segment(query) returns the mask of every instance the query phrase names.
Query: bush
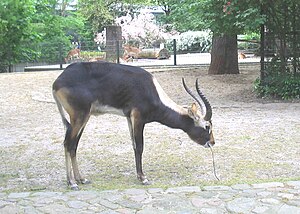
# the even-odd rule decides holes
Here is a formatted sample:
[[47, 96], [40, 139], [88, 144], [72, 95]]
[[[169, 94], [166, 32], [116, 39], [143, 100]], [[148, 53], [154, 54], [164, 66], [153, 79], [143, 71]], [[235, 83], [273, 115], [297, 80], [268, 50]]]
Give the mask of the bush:
[[104, 58], [105, 56], [105, 52], [95, 51], [81, 51], [80, 53], [80, 57], [84, 59], [84, 60], [88, 60], [92, 58]]
[[[260, 45], [259, 43], [247, 42], [238, 42], [238, 49], [241, 50], [251, 50], [249, 51], [259, 52]], [[238, 39], [251, 40], [256, 41], [260, 41], [260, 34], [256, 33], [251, 33], [244, 35], [240, 35], [239, 34]]]
[[212, 39], [210, 33], [207, 31], [189, 31], [179, 35], [176, 39], [177, 41], [177, 49], [178, 53], [182, 53], [201, 52], [199, 53], [209, 52], [209, 51], [211, 47]]
[[286, 67], [284, 71], [282, 71], [281, 63], [277, 60], [274, 60], [266, 66], [266, 70], [264, 82], [262, 82], [260, 78], [256, 79], [254, 85], [255, 91], [262, 97], [270, 97], [282, 99], [286, 100], [289, 99], [300, 99], [300, 73], [291, 72], [289, 67]]

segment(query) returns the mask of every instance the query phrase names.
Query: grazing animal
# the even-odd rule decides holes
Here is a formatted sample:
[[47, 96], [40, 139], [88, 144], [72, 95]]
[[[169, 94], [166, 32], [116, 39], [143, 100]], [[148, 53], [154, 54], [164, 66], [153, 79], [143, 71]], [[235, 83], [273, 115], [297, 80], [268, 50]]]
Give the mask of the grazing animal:
[[80, 49], [76, 48], [71, 50], [68, 52], [66, 59], [65, 57], [65, 62], [67, 63], [70, 61], [68, 60], [73, 60], [76, 56], [76, 58], [80, 58]]
[[243, 53], [239, 53], [238, 56], [239, 59], [245, 59], [246, 57], [247, 56]]
[[124, 50], [123, 59], [126, 63], [127, 62], [131, 60], [132, 61], [134, 59], [138, 59], [139, 57], [140, 52], [141, 54], [141, 49], [139, 49], [139, 48], [128, 45], [125, 45], [123, 46]]
[[[212, 118], [212, 109], [208, 101], [201, 92], [196, 81], [197, 96], [196, 97], [186, 85], [184, 79], [182, 79], [184, 88], [196, 101], [200, 107], [199, 112], [195, 103], [192, 104], [190, 108], [185, 108], [178, 105], [169, 98], [163, 90], [156, 79], [149, 73], [142, 68], [131, 66], [105, 62], [82, 62], [69, 65], [53, 83], [53, 94], [66, 129], [64, 144], [67, 175], [67, 180], [72, 189], [78, 190], [78, 183], [84, 184], [90, 182], [80, 175], [76, 157], [76, 153], [79, 140], [89, 119], [90, 115], [98, 115], [109, 113], [125, 116], [127, 119], [131, 138], [135, 155], [137, 178], [144, 184], [150, 184], [142, 169], [142, 156], [144, 144], [144, 140], [143, 133], [145, 124], [156, 121], [169, 127], [180, 129], [187, 133], [190, 138], [197, 143], [206, 147], [212, 147], [215, 143], [212, 131], [211, 116]], [[69, 121], [65, 118], [64, 110], [69, 114]]]

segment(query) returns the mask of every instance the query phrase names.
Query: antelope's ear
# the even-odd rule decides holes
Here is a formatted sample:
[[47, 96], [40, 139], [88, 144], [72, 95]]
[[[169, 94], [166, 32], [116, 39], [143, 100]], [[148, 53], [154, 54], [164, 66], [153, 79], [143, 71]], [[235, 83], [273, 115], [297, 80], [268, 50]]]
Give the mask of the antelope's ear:
[[191, 118], [196, 119], [197, 119], [197, 106], [194, 102], [190, 108], [188, 108], [188, 113]]

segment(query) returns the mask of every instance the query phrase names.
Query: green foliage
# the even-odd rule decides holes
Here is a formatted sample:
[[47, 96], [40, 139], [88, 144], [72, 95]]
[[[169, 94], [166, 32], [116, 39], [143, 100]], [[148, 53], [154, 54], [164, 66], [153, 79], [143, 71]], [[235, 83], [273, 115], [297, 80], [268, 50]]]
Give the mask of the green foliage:
[[300, 30], [300, 25], [298, 21], [300, 17], [298, 12], [300, 8], [300, 4], [298, 0], [276, 0], [272, 2], [264, 1], [263, 9], [266, 16], [266, 26], [268, 30], [268, 46], [274, 49], [276, 56], [272, 59], [270, 63], [267, 63], [262, 80], [257, 79], [255, 83], [255, 88], [258, 94], [262, 96], [269, 96], [282, 99], [300, 99], [300, 82], [299, 43], [299, 34], [296, 33]]
[[110, 9], [112, 8], [110, 7], [114, 2], [115, 1], [107, 0], [102, 0], [98, 1], [90, 0], [79, 0], [79, 10], [80, 12], [86, 19], [90, 24], [94, 33], [101, 32], [104, 28], [104, 26], [113, 24], [114, 17]]
[[[259, 52], [260, 45], [259, 43], [245, 42], [238, 42], [238, 49], [241, 50], [250, 50], [255, 51], [255, 53]], [[258, 42], [260, 41], [260, 34], [255, 32], [252, 32], [242, 36], [238, 36], [238, 39], [241, 39], [250, 41], [252, 40]]]
[[[0, 47], [2, 47], [0, 51], [0, 71], [6, 71], [8, 65], [17, 62], [18, 58], [22, 56], [24, 50], [27, 50], [22, 45], [25, 39], [31, 40], [35, 33], [30, 31], [30, 25], [32, 17], [35, 11], [32, 0], [17, 1], [13, 0], [2, 0], [0, 3]], [[32, 35], [32, 37], [29, 36]]]
[[80, 53], [80, 57], [87, 60], [91, 58], [98, 57], [103, 57], [105, 56], [105, 52], [95, 51], [81, 51]]
[[300, 73], [296, 73], [291, 71], [290, 67], [285, 67], [284, 73], [282, 70], [282, 64], [279, 59], [275, 59], [268, 63], [265, 69], [265, 76], [264, 81], [258, 78], [255, 82], [254, 85], [255, 90], [259, 96], [264, 97], [272, 97], [286, 100], [289, 99], [300, 99]]
[[71, 40], [90, 36], [87, 32], [91, 32], [84, 24], [85, 19], [77, 13], [66, 11], [66, 5], [71, 1], [67, 0], [60, 4], [55, 0], [39, 0], [41, 1], [29, 0], [20, 1], [12, 0], [2, 0], [0, 3], [0, 46], [5, 48], [0, 49], [0, 71], [7, 71], [9, 65], [23, 61], [29, 61], [34, 62], [36, 61], [49, 62], [53, 63], [62, 61], [62, 56], [66, 54], [71, 47]]
[[187, 0], [185, 1], [177, 1], [174, 6], [174, 9], [170, 16], [172, 21], [175, 25], [177, 29], [181, 31], [192, 30], [199, 30], [208, 29], [215, 33], [220, 35], [225, 34], [234, 35], [243, 33], [249, 31], [255, 30], [260, 24], [264, 22], [265, 18], [260, 15], [260, 8], [258, 2], [255, 0], [246, 0], [242, 1], [234, 0], [203, 0], [201, 1]]

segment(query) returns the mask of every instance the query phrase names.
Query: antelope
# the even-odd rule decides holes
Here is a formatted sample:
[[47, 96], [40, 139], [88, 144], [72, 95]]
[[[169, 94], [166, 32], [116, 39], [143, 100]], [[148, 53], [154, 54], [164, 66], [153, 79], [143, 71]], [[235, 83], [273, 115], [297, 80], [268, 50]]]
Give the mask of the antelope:
[[[210, 103], [200, 90], [197, 79], [195, 84], [197, 93], [196, 96], [187, 86], [183, 77], [182, 82], [185, 90], [196, 102], [188, 108], [178, 105], [168, 97], [156, 79], [150, 73], [139, 67], [98, 61], [99, 62], [85, 62], [73, 63], [66, 68], [53, 83], [53, 97], [57, 104], [63, 123], [66, 128], [64, 143], [65, 159], [68, 185], [74, 190], [79, 190], [78, 184], [84, 184], [91, 183], [80, 174], [76, 157], [76, 153], [79, 141], [85, 127], [91, 115], [100, 115], [108, 113], [124, 116], [127, 120], [135, 156], [136, 170], [138, 180], [145, 185], [150, 183], [143, 171], [142, 166], [142, 156], [144, 145], [144, 138], [143, 133], [145, 124], [156, 121], [171, 128], [183, 130], [195, 142], [205, 147], [212, 147], [215, 143], [212, 131], [212, 109]], [[65, 111], [69, 116], [69, 120], [66, 119]]]
[[247, 56], [243, 53], [239, 53], [238, 55], [238, 59], [245, 59], [246, 57]]
[[141, 51], [141, 49], [128, 45], [124, 45], [123, 47], [124, 49], [123, 60], [127, 62], [134, 59], [138, 59], [139, 55]]
[[75, 57], [79, 58], [80, 56], [80, 49], [76, 48], [71, 50], [68, 52], [66, 59], [65, 57], [65, 62], [68, 63], [68, 61], [74, 58]]

